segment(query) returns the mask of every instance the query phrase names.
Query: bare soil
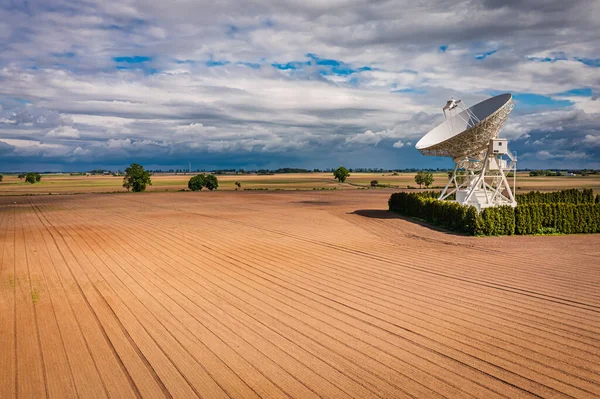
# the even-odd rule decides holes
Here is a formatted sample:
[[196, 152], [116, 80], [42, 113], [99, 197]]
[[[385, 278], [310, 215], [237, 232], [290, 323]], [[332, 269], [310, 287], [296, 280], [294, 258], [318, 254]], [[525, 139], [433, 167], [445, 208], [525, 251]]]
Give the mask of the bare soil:
[[0, 197], [0, 398], [205, 397], [385, 398], [442, 397], [515, 398], [519, 397], [590, 398], [600, 397], [600, 235], [474, 238], [456, 235], [415, 223], [386, 211], [389, 192], [370, 190], [337, 191], [221, 192], [14, 197]]

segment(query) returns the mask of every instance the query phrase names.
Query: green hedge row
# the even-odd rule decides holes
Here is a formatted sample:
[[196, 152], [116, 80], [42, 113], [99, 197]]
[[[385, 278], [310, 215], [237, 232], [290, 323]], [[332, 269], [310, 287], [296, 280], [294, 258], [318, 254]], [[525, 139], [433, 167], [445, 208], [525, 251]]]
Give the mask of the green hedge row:
[[581, 233], [596, 233], [600, 232], [600, 204], [589, 203], [581, 204], [556, 203], [552, 204], [539, 203], [541, 204], [532, 204], [518, 205], [515, 211], [516, 224], [515, 229], [515, 234], [558, 233], [570, 234]]
[[426, 192], [412, 193], [401, 192], [392, 194], [388, 201], [389, 210], [399, 213], [405, 216], [413, 217], [424, 220], [432, 224], [441, 226], [451, 230], [462, 232], [468, 234], [476, 234], [477, 226], [480, 217], [475, 207], [471, 206], [467, 207], [454, 202], [437, 200], [439, 193], [427, 191]]
[[[591, 203], [595, 202], [594, 194], [592, 189], [585, 189], [581, 190], [575, 189], [568, 189], [555, 192], [543, 193], [536, 191], [532, 191], [528, 193], [516, 195], [516, 200], [519, 205], [538, 203], [569, 203], [574, 204]], [[598, 200], [596, 197], [596, 203]]]
[[479, 215], [481, 221], [476, 226], [474, 233], [476, 235], [511, 235], [515, 234], [516, 219], [515, 210], [510, 206], [502, 206], [498, 207], [486, 208]]
[[[585, 202], [569, 203], [564, 202], [550, 203], [519, 203], [515, 209], [509, 206], [486, 208], [479, 214], [473, 206], [468, 207], [453, 202], [436, 200], [440, 193], [433, 192], [407, 193], [403, 192], [391, 194], [388, 202], [389, 210], [407, 216], [417, 218], [448, 229], [472, 235], [498, 235], [554, 233], [572, 234], [579, 233], [600, 233], [600, 205], [598, 195], [594, 198], [592, 190], [587, 190], [579, 196], [570, 190], [564, 190], [553, 197], [577, 201], [585, 199]], [[543, 194], [539, 197], [535, 197], [538, 193], [531, 192], [530, 197], [543, 199], [554, 198]]]

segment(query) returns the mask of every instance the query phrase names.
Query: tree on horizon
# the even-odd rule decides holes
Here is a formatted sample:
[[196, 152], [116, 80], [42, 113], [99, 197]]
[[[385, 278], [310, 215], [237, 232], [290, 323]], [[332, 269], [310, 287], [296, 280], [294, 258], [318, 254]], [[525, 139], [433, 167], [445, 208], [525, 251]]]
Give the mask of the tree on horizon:
[[149, 172], [145, 170], [143, 166], [136, 163], [132, 163], [129, 167], [125, 169], [125, 175], [123, 179], [123, 187], [129, 191], [138, 192], [142, 192], [146, 190], [147, 185], [152, 185], [151, 176]]

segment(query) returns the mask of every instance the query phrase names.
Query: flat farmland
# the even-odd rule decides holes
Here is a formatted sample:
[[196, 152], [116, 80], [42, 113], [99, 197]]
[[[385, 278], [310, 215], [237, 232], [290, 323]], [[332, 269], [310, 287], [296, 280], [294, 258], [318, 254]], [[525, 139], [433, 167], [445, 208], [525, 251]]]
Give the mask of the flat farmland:
[[[400, 173], [396, 176], [392, 173], [352, 173], [345, 183], [336, 182], [331, 173], [290, 173], [286, 174], [262, 175], [218, 175], [220, 190], [234, 191], [236, 187], [235, 182], [240, 182], [244, 190], [311, 190], [316, 189], [355, 190], [369, 187], [372, 180], [376, 180], [381, 184], [393, 186], [385, 191], [405, 189], [409, 186], [417, 187], [414, 181], [415, 173]], [[0, 196], [9, 195], [70, 194], [91, 193], [126, 192], [122, 186], [123, 178], [118, 176], [71, 176], [67, 174], [48, 174], [43, 176], [40, 183], [30, 184], [14, 175], [5, 175], [0, 185]], [[591, 188], [600, 193], [600, 175], [548, 177], [529, 177], [528, 172], [519, 172], [517, 179], [517, 192], [527, 192], [532, 190], [551, 191], [572, 188]], [[187, 183], [194, 174], [176, 174], [160, 173], [152, 176], [153, 185], [147, 187], [147, 191], [176, 191], [187, 189]], [[433, 186], [438, 190], [447, 183], [447, 173], [435, 173]]]
[[385, 211], [389, 192], [374, 190], [164, 193], [0, 197], [0, 398], [101, 398], [105, 397], [304, 398], [596, 398], [600, 396], [600, 235], [472, 238], [448, 234], [410, 222]]

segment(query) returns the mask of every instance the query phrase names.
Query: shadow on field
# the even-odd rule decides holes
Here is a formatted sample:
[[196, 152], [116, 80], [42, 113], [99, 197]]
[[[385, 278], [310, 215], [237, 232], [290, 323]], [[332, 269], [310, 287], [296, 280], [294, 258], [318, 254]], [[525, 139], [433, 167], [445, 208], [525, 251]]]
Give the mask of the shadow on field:
[[376, 209], [378, 210], [370, 209], [363, 210], [356, 210], [350, 213], [369, 218], [384, 219], [407, 219], [393, 212], [386, 210]]
[[294, 203], [298, 204], [317, 205], [328, 205], [333, 203], [329, 201], [307, 200], [304, 200], [306, 201], [295, 201]]
[[[348, 212], [349, 214], [353, 214], [368, 218], [377, 219], [400, 219], [425, 228], [426, 229], [436, 231], [451, 236], [468, 236], [465, 234], [445, 229], [442, 227], [433, 225], [421, 220], [414, 218], [403, 216], [391, 211], [378, 209], [377, 210], [371, 209], [365, 209], [363, 210], [356, 210], [353, 212]], [[423, 238], [415, 234], [408, 234], [411, 236], [418, 238]]]

